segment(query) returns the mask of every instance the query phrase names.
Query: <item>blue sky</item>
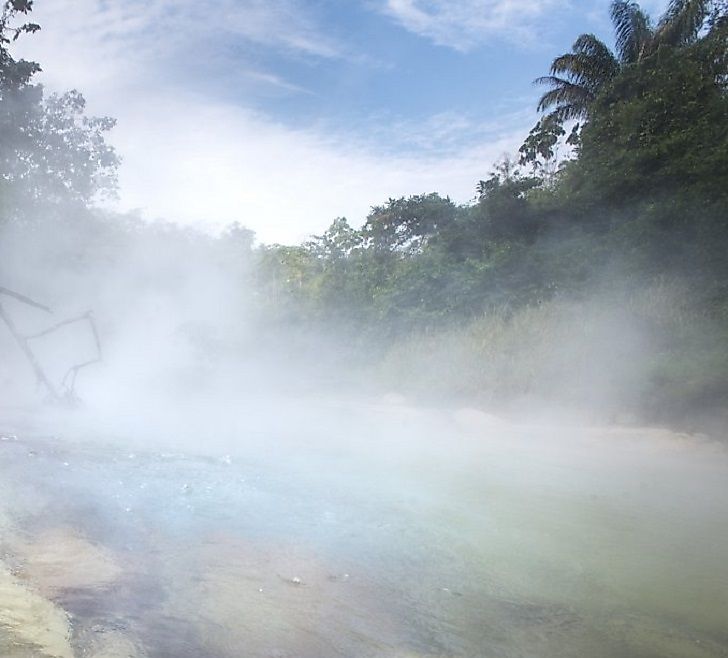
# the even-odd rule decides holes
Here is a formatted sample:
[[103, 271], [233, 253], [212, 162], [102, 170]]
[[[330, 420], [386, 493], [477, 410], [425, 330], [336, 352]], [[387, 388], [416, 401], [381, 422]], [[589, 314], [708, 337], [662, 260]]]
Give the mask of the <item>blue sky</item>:
[[[45, 85], [52, 89], [80, 88], [88, 98], [90, 111], [119, 118], [113, 140], [123, 157], [119, 207], [215, 230], [235, 220], [255, 229], [262, 241], [292, 242], [324, 229], [336, 216], [347, 216], [353, 224], [361, 224], [370, 206], [393, 196], [436, 191], [465, 203], [498, 157], [515, 150], [536, 119], [534, 107], [539, 92], [530, 82], [547, 71], [551, 58], [567, 49], [580, 32], [593, 32], [612, 42], [606, 0], [139, 0], [35, 0], [35, 19], [43, 25], [42, 33], [24, 40], [21, 53], [41, 61]], [[665, 6], [662, 0], [651, 0], [643, 5], [655, 14]]]

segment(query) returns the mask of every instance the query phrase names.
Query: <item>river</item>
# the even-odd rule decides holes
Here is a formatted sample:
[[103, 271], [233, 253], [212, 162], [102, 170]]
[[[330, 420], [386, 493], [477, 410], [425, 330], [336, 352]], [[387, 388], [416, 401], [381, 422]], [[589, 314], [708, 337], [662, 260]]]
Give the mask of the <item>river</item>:
[[428, 411], [393, 402], [313, 401], [304, 415], [281, 404], [274, 420], [226, 427], [201, 422], [182, 441], [167, 427], [158, 441], [135, 435], [135, 425], [79, 430], [72, 423], [57, 425], [57, 437], [32, 420], [6, 420], [0, 444], [0, 655], [10, 658], [360, 657], [405, 658], [495, 657], [690, 658], [728, 656], [728, 453], [720, 443], [655, 429], [605, 428], [507, 421], [470, 409]]

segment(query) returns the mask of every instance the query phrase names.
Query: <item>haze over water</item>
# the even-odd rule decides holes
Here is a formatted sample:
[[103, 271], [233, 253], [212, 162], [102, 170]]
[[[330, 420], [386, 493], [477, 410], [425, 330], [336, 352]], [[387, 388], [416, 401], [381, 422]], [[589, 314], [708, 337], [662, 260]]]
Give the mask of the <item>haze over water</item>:
[[[123, 449], [96, 436], [5, 437], [2, 448], [3, 500], [4, 551], [10, 554], [15, 581], [45, 594], [70, 615], [70, 646], [60, 634], [48, 640], [43, 655], [230, 656], [406, 656], [724, 656], [728, 650], [725, 559], [728, 456], [722, 447], [666, 432], [515, 425], [473, 410], [427, 411], [392, 401], [278, 400], [275, 407], [285, 419], [272, 419], [270, 432], [238, 423], [233, 444], [219, 436], [199, 437], [193, 445], [171, 434], [155, 446], [130, 439]], [[29, 614], [25, 633], [48, 620]], [[2, 655], [27, 655], [9, 644]]]

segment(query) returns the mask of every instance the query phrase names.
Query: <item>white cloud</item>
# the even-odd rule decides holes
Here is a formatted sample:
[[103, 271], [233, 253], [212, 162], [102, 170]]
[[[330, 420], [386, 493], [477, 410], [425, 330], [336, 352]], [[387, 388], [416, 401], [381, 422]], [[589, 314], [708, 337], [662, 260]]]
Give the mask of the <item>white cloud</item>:
[[[128, 107], [116, 138], [126, 162], [122, 170], [123, 204], [126, 208], [142, 207], [149, 215], [173, 218], [182, 222], [213, 227], [236, 221], [254, 229], [263, 241], [293, 242], [324, 228], [337, 216], [347, 216], [353, 224], [363, 221], [371, 205], [396, 196], [435, 191], [450, 195], [463, 203], [473, 196], [475, 183], [489, 171], [492, 161], [512, 150], [524, 132], [518, 130], [485, 143], [478, 143], [445, 156], [433, 153], [417, 156], [387, 156], [360, 143], [312, 132], [292, 130], [246, 110], [230, 106], [203, 104], [177, 97]], [[411, 126], [405, 140], [416, 132]]]
[[[200, 78], [212, 71], [236, 67], [237, 92], [254, 94], [253, 85], [265, 85], [282, 93], [302, 93], [296, 86], [274, 73], [255, 69], [256, 59], [232, 59], [213, 42], [217, 30], [300, 57], [325, 58], [350, 56], [339, 45], [327, 38], [297, 0], [218, 0], [206, 3], [184, 0], [39, 0], [34, 18], [44, 26], [42, 32], [23, 41], [24, 54], [44, 64], [44, 81], [53, 89], [79, 88], [87, 95], [90, 113], [115, 116], [119, 122], [112, 139], [122, 156], [120, 202], [122, 209], [141, 209], [146, 216], [217, 228], [236, 220], [255, 230], [263, 241], [292, 242], [325, 228], [335, 217], [345, 215], [354, 223], [363, 221], [371, 205], [390, 197], [438, 190], [464, 202], [472, 196], [475, 182], [489, 171], [491, 163], [506, 151], [514, 151], [531, 120], [517, 118], [515, 126], [485, 131], [473, 129], [472, 120], [454, 115], [440, 115], [424, 122], [387, 121], [387, 127], [367, 133], [368, 142], [359, 137], [361, 125], [349, 135], [335, 134], [320, 125], [296, 130], [254, 111], [244, 99], [233, 104], [206, 92]], [[202, 73], [194, 68], [198, 59], [218, 58]], [[384, 149], [381, 143], [400, 144], [401, 148]]]
[[555, 7], [567, 5], [567, 0], [385, 0], [380, 9], [410, 31], [431, 40], [437, 44], [466, 52], [492, 37], [523, 41], [533, 41], [538, 30], [538, 20]]

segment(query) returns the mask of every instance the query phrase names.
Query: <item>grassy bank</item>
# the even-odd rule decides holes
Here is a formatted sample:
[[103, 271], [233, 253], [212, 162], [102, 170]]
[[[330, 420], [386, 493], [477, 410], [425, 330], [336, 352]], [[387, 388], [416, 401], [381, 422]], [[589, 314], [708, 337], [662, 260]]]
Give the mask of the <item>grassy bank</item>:
[[721, 415], [728, 392], [728, 325], [694, 305], [688, 289], [675, 282], [664, 281], [649, 287], [629, 292], [613, 290], [581, 299], [557, 299], [512, 310], [498, 307], [463, 325], [429, 332], [418, 332], [396, 343], [375, 368], [376, 377], [388, 385], [420, 398], [455, 398], [489, 406], [529, 404], [579, 411], [604, 420], [626, 419], [674, 423], [705, 415]]

